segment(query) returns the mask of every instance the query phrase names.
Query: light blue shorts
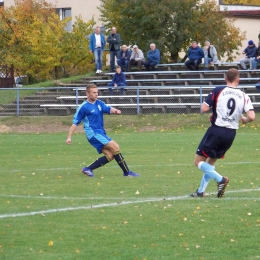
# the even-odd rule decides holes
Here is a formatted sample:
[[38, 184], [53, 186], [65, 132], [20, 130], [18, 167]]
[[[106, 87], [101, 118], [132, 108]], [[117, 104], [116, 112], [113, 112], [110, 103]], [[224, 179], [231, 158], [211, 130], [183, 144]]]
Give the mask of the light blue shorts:
[[91, 145], [96, 148], [99, 154], [102, 153], [102, 150], [105, 145], [109, 143], [112, 139], [104, 134], [96, 134], [89, 140], [88, 140]]

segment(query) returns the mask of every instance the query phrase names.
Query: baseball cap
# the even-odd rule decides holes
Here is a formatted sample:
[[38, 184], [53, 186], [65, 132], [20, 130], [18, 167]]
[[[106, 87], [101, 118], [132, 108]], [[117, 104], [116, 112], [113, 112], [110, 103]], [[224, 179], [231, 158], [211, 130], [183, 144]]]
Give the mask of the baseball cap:
[[136, 46], [135, 44], [133, 47], [134, 50], [134, 48], [138, 48], [137, 44]]
[[253, 45], [255, 43], [251, 40], [249, 40], [248, 43], [248, 45]]

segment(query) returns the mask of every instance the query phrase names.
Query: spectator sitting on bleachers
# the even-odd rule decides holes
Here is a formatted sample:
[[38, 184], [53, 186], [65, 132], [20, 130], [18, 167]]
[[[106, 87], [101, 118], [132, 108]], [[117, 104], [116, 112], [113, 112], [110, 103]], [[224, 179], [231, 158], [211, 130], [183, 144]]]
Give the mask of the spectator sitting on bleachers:
[[260, 42], [258, 42], [257, 52], [256, 53], [256, 57], [252, 59], [252, 69], [257, 69], [257, 63], [260, 63]]
[[155, 70], [155, 66], [160, 63], [160, 51], [157, 49], [155, 44], [153, 43], [150, 44], [150, 49], [147, 54], [147, 61], [143, 63], [143, 64], [148, 72], [151, 67], [152, 72], [153, 71]]
[[209, 41], [205, 41], [205, 45], [203, 49], [204, 51], [204, 70], [208, 70], [209, 64], [217, 63], [218, 59], [216, 48], [212, 45], [211, 45]]
[[130, 60], [131, 55], [131, 51], [128, 49], [126, 45], [122, 45], [121, 50], [119, 54], [119, 58], [117, 59], [117, 63], [121, 68], [123, 72], [125, 66], [125, 70], [128, 71], [128, 64]]
[[199, 65], [202, 61], [203, 56], [204, 58], [204, 53], [202, 49], [198, 46], [196, 41], [193, 41], [191, 46], [190, 47], [188, 51], [188, 56], [189, 60], [185, 61], [185, 63], [186, 67], [190, 70], [199, 70]]
[[142, 65], [145, 61], [145, 59], [143, 53], [140, 49], [139, 50], [137, 45], [135, 45], [134, 44], [132, 53], [130, 59], [130, 60], [128, 64], [128, 71], [131, 71], [131, 67], [132, 65], [136, 65], [138, 66], [138, 70], [141, 71], [142, 67]]
[[260, 78], [256, 84], [256, 88], [260, 93]]
[[[115, 90], [117, 87], [121, 87], [120, 90], [120, 94], [123, 95], [124, 95], [124, 87], [127, 86], [125, 75], [121, 70], [121, 68], [122, 67], [118, 66], [116, 68], [116, 73], [114, 75], [111, 83], [108, 83], [109, 88], [108, 88], [111, 95], [114, 95], [113, 89], [114, 88]], [[111, 88], [112, 86], [113, 88]]]
[[250, 40], [248, 41], [248, 45], [245, 49], [242, 54], [246, 54], [245, 58], [241, 58], [240, 61], [240, 62], [242, 69], [246, 70], [247, 69], [246, 64], [249, 63], [250, 63], [250, 69], [253, 69], [252, 63], [254, 62], [253, 60], [255, 59], [257, 52], [257, 48], [252, 40]]

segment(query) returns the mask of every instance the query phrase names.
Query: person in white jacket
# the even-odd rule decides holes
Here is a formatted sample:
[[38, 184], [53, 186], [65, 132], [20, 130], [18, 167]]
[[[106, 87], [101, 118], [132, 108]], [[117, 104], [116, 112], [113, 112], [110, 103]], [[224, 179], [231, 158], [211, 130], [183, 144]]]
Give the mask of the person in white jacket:
[[143, 63], [144, 65], [145, 59], [143, 53], [140, 49], [139, 50], [137, 45], [134, 45], [133, 47], [133, 51], [131, 55], [130, 60], [128, 64], [128, 71], [131, 71], [131, 66], [134, 65], [138, 66], [138, 70], [141, 71], [142, 67]]
[[209, 41], [205, 41], [205, 45], [203, 49], [204, 51], [204, 70], [208, 70], [209, 64], [216, 63], [218, 60], [217, 52], [215, 47], [212, 45], [211, 45]]

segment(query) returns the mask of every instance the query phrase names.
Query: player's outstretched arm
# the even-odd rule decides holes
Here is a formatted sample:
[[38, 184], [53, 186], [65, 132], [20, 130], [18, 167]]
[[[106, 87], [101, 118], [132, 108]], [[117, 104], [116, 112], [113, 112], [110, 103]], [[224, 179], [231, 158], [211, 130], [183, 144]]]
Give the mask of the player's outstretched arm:
[[206, 112], [210, 110], [210, 108], [206, 103], [202, 103], [201, 107], [201, 111], [202, 113]]
[[249, 110], [247, 113], [247, 117], [246, 117], [243, 115], [241, 116], [241, 120], [243, 124], [245, 124], [251, 122], [255, 119], [255, 112], [253, 110]]
[[111, 107], [110, 114], [121, 114], [121, 110], [119, 110], [115, 108]]
[[68, 145], [71, 144], [71, 137], [72, 135], [75, 131], [77, 127], [77, 125], [72, 124], [69, 130], [68, 136], [66, 142]]

